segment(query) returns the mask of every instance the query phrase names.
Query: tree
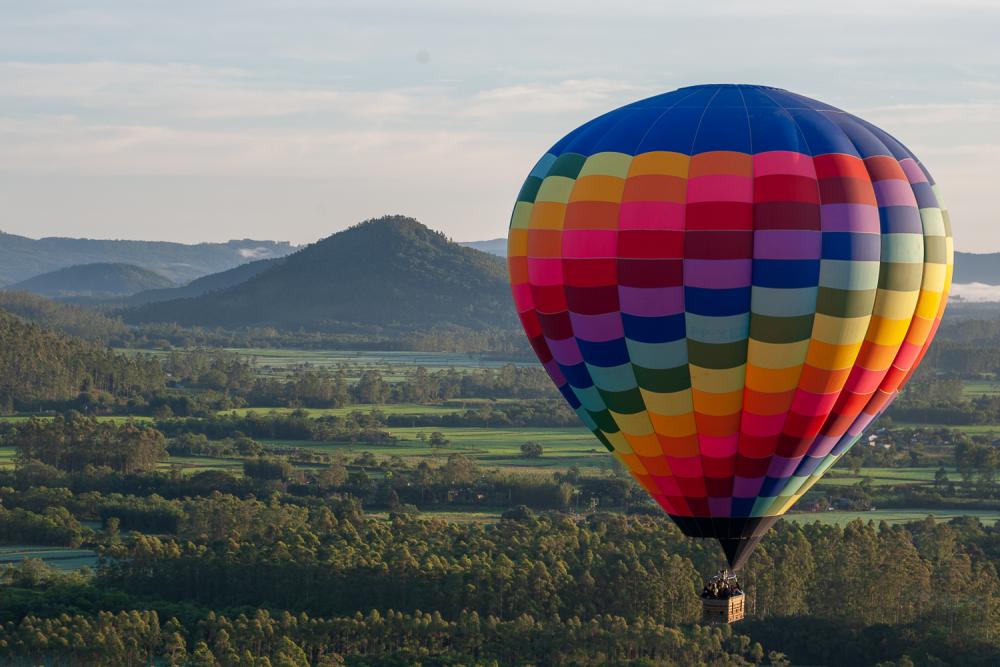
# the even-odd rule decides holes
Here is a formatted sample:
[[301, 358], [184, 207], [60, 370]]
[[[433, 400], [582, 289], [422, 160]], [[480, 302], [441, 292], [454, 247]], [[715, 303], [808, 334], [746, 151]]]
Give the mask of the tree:
[[217, 667], [218, 664], [213, 653], [204, 641], [199, 641], [196, 645], [187, 664], [191, 667]]
[[502, 513], [501, 519], [515, 521], [531, 521], [535, 519], [536, 515], [531, 509], [524, 505], [518, 505], [510, 509], [509, 509]]
[[292, 466], [286, 459], [268, 458], [261, 457], [256, 459], [248, 459], [244, 461], [244, 474], [249, 477], [257, 480], [274, 481], [286, 481], [291, 476], [292, 470]]
[[934, 482], [935, 489], [940, 492], [946, 488], [949, 482], [949, 478], [947, 472], [944, 467], [939, 467], [935, 473]]
[[449, 455], [446, 463], [441, 472], [443, 481], [447, 484], [466, 484], [472, 482], [478, 474], [478, 468], [475, 462], [463, 454], [455, 453]]
[[343, 486], [347, 480], [348, 476], [348, 471], [346, 466], [341, 462], [334, 462], [320, 472], [317, 479], [320, 485], [326, 488], [334, 488]]
[[543, 455], [543, 447], [539, 442], [533, 441], [528, 441], [520, 445], [520, 449], [521, 457], [530, 459], [539, 458]]
[[429, 445], [434, 449], [440, 449], [450, 444], [450, 441], [440, 432], [435, 431], [430, 434], [429, 439]]

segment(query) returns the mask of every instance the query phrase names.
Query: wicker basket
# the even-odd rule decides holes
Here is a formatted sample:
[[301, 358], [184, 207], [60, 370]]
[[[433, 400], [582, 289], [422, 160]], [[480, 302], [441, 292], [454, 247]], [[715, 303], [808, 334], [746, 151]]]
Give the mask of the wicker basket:
[[737, 595], [732, 596], [727, 599], [721, 599], [703, 598], [703, 621], [707, 623], [733, 623], [743, 619], [745, 615], [745, 595], [741, 593]]

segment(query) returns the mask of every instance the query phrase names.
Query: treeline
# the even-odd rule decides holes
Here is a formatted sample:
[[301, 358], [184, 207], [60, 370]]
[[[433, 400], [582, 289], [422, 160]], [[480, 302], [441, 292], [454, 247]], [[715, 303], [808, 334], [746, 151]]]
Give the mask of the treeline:
[[535, 399], [535, 400], [512, 403], [486, 403], [473, 408], [448, 413], [390, 414], [385, 417], [386, 425], [390, 427], [485, 427], [498, 428], [517, 427], [560, 428], [580, 426], [579, 418], [562, 399]]
[[376, 334], [369, 332], [351, 332], [335, 333], [301, 330], [285, 330], [272, 327], [241, 327], [233, 328], [186, 326], [170, 323], [144, 323], [131, 328], [122, 336], [111, 336], [107, 343], [140, 349], [182, 350], [200, 347], [212, 348], [331, 349], [366, 351], [427, 351], [495, 355], [499, 358], [532, 361], [534, 357], [522, 331], [518, 329], [492, 328], [474, 330], [455, 327], [446, 329], [434, 328], [416, 331]]
[[[591, 619], [536, 619], [527, 615], [507, 622], [469, 612], [449, 621], [437, 613], [362, 612], [339, 617], [313, 618], [306, 614], [257, 612], [230, 617], [214, 614], [188, 627], [172, 617], [162, 624], [156, 611], [103, 612], [43, 618], [33, 615], [0, 626], [0, 654], [14, 665], [22, 664], [122, 665], [152, 664], [161, 660], [170, 666], [187, 665], [202, 667], [326, 667], [396, 665], [495, 667], [516, 664], [574, 665], [582, 667], [615, 664], [630, 664], [650, 666], [709, 665], [732, 667], [760, 664], [766, 656], [761, 645], [727, 627], [677, 629], [647, 618], [631, 622], [608, 614]], [[782, 656], [772, 653], [770, 665], [787, 665]]]
[[162, 388], [166, 379], [158, 362], [144, 355], [127, 356], [116, 353], [102, 346], [43, 329], [0, 311], [0, 410], [34, 409], [42, 406], [63, 407], [75, 401], [90, 403], [114, 403]]
[[385, 416], [381, 412], [355, 410], [345, 415], [324, 415], [313, 419], [304, 409], [286, 413], [273, 412], [263, 413], [251, 411], [242, 414], [234, 412], [215, 414], [205, 417], [173, 418], [155, 420], [156, 427], [169, 437], [178, 437], [184, 434], [200, 434], [214, 440], [244, 436], [252, 438], [312, 441], [357, 442], [380, 443], [389, 442], [394, 439], [386, 429]]
[[[225, 393], [240, 400], [233, 402], [240, 406], [334, 408], [357, 404], [418, 403], [439, 402], [465, 398], [516, 399], [552, 398], [557, 395], [547, 375], [539, 367], [509, 365], [494, 369], [460, 370], [448, 369], [431, 372], [423, 367], [412, 368], [402, 380], [388, 381], [377, 368], [364, 370], [358, 379], [352, 380], [348, 374], [350, 368], [344, 365], [331, 369], [296, 368], [289, 377], [262, 377], [253, 358], [233, 352], [214, 349], [198, 349], [182, 352], [171, 352], [162, 359], [163, 368], [173, 385]], [[151, 409], [164, 404], [150, 401]], [[165, 407], [177, 407], [167, 403]]]
[[84, 536], [84, 529], [74, 516], [63, 506], [51, 506], [36, 512], [21, 508], [8, 509], [0, 505], [0, 542], [8, 544], [23, 544], [77, 547], [82, 543]]
[[202, 347], [217, 348], [269, 348], [424, 351], [489, 354], [522, 360], [532, 360], [531, 351], [521, 329], [497, 328], [469, 329], [455, 326], [446, 328], [435, 327], [379, 333], [364, 331], [353, 332], [348, 329], [338, 333], [301, 330], [283, 330], [273, 327], [217, 327], [183, 326], [172, 323], [147, 323], [127, 327], [120, 318], [91, 308], [47, 299], [34, 293], [1, 291], [0, 308], [43, 327], [114, 347], [170, 350]]
[[419, 367], [411, 371], [400, 381], [391, 382], [385, 379], [380, 371], [373, 369], [364, 371], [356, 382], [349, 382], [345, 368], [334, 370], [303, 370], [286, 380], [274, 378], [257, 378], [251, 386], [245, 386], [242, 391], [249, 406], [296, 406], [322, 408], [341, 407], [352, 404], [417, 403], [439, 402], [465, 398], [511, 399], [548, 398], [557, 395], [550, 380], [541, 368], [507, 365], [498, 369], [483, 369], [462, 371], [451, 369], [430, 372], [425, 368]]
[[986, 394], [970, 398], [963, 395], [962, 380], [955, 375], [936, 375], [926, 370], [917, 375], [885, 413], [897, 422], [956, 425], [993, 424], [1000, 422], [1000, 396]]
[[119, 424], [111, 421], [101, 422], [92, 416], [86, 417], [75, 411], [49, 419], [33, 418], [17, 425], [11, 433], [3, 437], [4, 443], [15, 448], [19, 464], [37, 462], [67, 472], [82, 471], [89, 467], [104, 467], [116, 472], [127, 474], [152, 470], [158, 462], [166, 457], [166, 440], [161, 432], [147, 425], [130, 421]]
[[437, 427], [569, 427], [578, 425], [578, 418], [559, 400], [541, 399], [537, 401], [518, 403], [485, 404], [476, 408], [451, 413], [401, 414], [386, 414], [379, 410], [355, 410], [343, 415], [324, 415], [313, 417], [305, 410], [259, 412], [255, 411], [213, 413], [207, 416], [161, 418], [154, 421], [156, 427], [169, 436], [176, 437], [186, 433], [204, 435], [213, 440], [246, 436], [251, 438], [314, 441], [386, 443], [396, 440], [389, 429], [396, 427], [424, 427], [430, 429]]

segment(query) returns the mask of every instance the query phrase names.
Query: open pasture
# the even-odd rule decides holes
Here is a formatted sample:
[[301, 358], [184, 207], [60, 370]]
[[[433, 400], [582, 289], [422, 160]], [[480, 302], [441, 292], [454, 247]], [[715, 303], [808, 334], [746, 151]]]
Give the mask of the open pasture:
[[80, 549], [65, 547], [26, 545], [5, 545], [0, 547], [0, 566], [15, 565], [28, 558], [35, 558], [41, 560], [51, 567], [65, 571], [69, 571], [87, 567], [94, 567], [98, 561], [97, 553], [88, 549]]
[[963, 382], [962, 391], [964, 396], [972, 398], [984, 395], [988, 395], [993, 396], [1000, 395], [1000, 382], [983, 380], [984, 381], [967, 380]]
[[[451, 453], [462, 453], [477, 461], [482, 467], [529, 472], [552, 472], [566, 469], [575, 465], [581, 468], [608, 469], [615, 465], [614, 460], [591, 434], [583, 428], [416, 428], [391, 428], [392, 434], [400, 439], [391, 444], [315, 442], [271, 440], [263, 442], [310, 448], [330, 454], [342, 453], [350, 459], [366, 451], [382, 457], [398, 456], [414, 464], [422, 460], [442, 463]], [[520, 445], [529, 441], [539, 442], [545, 451], [542, 457], [534, 459], [520, 458]], [[431, 447], [428, 440], [431, 432], [440, 432], [448, 440], [448, 444], [437, 448]], [[422, 433], [426, 439], [419, 439]]]
[[[854, 474], [841, 464], [840, 468], [836, 465], [820, 480], [819, 485], [838, 486], [850, 486], [858, 483], [869, 477], [873, 486], [884, 486], [918, 484], [928, 484], [933, 483], [937, 468], [933, 467], [881, 467], [861, 468], [859, 474]], [[959, 475], [953, 467], [944, 467], [951, 481], [959, 481]]]

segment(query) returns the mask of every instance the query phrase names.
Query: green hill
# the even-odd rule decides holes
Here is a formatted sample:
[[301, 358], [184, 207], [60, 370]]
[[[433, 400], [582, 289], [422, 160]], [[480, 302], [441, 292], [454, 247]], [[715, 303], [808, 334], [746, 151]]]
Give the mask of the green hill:
[[175, 322], [179, 324], [231, 327], [258, 326], [325, 331], [399, 331], [457, 326], [472, 329], [515, 326], [516, 322], [511, 306], [505, 268], [501, 259], [457, 244], [411, 218], [391, 216], [365, 222], [306, 247], [239, 285], [193, 298], [154, 303], [123, 311], [125, 322]]
[[79, 338], [107, 343], [111, 339], [125, 335], [127, 329], [121, 320], [108, 317], [94, 309], [60, 301], [51, 300], [29, 292], [17, 292], [0, 290], [0, 309], [29, 322], [33, 322], [41, 327]]
[[183, 284], [202, 276], [231, 268], [253, 260], [285, 256], [296, 249], [286, 242], [266, 241], [247, 239], [215, 243], [188, 244], [153, 241], [84, 239], [53, 237], [36, 239], [0, 232], [0, 286], [15, 283], [45, 272], [82, 264], [116, 262], [135, 264], [156, 272], [168, 278], [175, 284]]
[[151, 270], [130, 264], [118, 263], [94, 263], [63, 268], [36, 276], [8, 287], [9, 290], [30, 292], [53, 298], [66, 298], [83, 297], [96, 299], [126, 296], [145, 290], [171, 287], [175, 285], [167, 278]]

